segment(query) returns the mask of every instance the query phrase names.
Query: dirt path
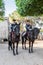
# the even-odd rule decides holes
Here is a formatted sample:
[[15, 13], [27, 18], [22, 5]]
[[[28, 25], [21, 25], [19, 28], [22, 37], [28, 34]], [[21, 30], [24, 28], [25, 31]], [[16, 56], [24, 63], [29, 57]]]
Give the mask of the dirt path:
[[30, 53], [29, 55], [28, 48], [28, 43], [27, 46], [27, 50], [22, 50], [22, 47], [21, 46], [23, 45], [19, 44], [19, 55], [13, 56], [12, 51], [8, 51], [8, 45], [6, 44], [0, 44], [0, 65], [43, 65], [43, 41], [35, 41], [34, 48], [34, 53]]

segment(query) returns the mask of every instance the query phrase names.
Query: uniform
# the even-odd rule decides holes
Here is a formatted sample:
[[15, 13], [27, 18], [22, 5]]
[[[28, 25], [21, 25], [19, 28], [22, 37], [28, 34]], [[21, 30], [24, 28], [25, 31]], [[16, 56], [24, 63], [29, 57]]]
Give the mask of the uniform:
[[32, 27], [30, 24], [26, 24], [26, 31], [30, 31], [28, 30], [33, 28]]
[[15, 31], [15, 30], [17, 23], [13, 24], [11, 24], [11, 31]]

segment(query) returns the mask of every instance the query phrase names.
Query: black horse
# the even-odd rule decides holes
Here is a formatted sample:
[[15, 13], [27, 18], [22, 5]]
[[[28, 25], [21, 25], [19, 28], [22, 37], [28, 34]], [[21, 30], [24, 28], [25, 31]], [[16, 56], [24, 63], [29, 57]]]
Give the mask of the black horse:
[[14, 26], [14, 30], [12, 31], [11, 32], [11, 41], [9, 47], [10, 49], [10, 46], [13, 51], [14, 56], [15, 54], [15, 42], [16, 44], [16, 54], [18, 54], [18, 44], [20, 40], [20, 24], [21, 23], [17, 24]]
[[[37, 39], [37, 37], [40, 31], [40, 29], [37, 28], [29, 29], [28, 31], [23, 33], [22, 35], [22, 47], [24, 49], [24, 47], [25, 47], [26, 50], [26, 40], [28, 40], [29, 41], [29, 53], [33, 52], [33, 44], [36, 38]], [[23, 46], [24, 44], [25, 46]], [[24, 33], [25, 33], [25, 34]], [[24, 35], [23, 35], [24, 34]]]

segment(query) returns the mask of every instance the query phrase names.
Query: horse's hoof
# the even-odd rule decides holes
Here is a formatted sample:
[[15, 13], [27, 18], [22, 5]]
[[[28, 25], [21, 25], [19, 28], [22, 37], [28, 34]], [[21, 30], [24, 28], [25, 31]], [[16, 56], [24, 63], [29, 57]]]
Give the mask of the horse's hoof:
[[14, 51], [13, 50], [13, 55], [16, 55]]
[[31, 53], [31, 51], [28, 52]]
[[13, 53], [14, 56], [17, 54]]
[[29, 53], [31, 53], [30, 51]]
[[33, 53], [33, 51], [29, 51], [29, 53]]
[[31, 48], [31, 53], [33, 53], [33, 50]]
[[21, 48], [24, 49], [24, 47]]
[[10, 50], [10, 48], [8, 47], [9, 52]]
[[15, 53], [18, 55], [18, 52]]
[[25, 46], [25, 51], [27, 49]]
[[33, 51], [32, 52], [33, 54]]

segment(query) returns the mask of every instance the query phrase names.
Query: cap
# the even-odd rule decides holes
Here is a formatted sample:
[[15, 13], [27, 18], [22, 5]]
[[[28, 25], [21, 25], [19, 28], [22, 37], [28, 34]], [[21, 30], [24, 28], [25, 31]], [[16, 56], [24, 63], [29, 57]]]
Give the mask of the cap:
[[16, 21], [14, 18], [13, 21]]

